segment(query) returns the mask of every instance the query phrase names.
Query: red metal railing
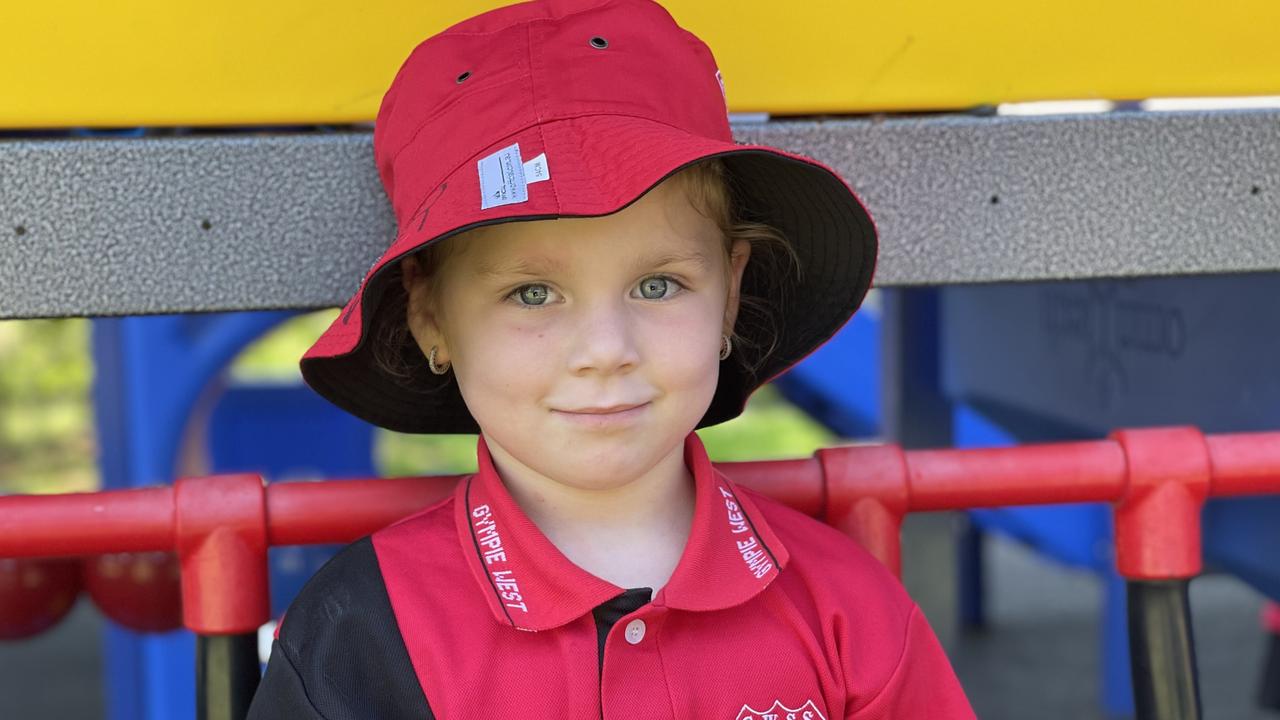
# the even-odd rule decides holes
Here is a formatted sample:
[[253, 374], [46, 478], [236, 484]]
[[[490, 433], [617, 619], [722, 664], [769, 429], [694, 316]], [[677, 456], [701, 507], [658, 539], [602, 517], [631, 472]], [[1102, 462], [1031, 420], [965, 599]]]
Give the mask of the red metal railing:
[[[1200, 510], [1206, 498], [1280, 492], [1280, 432], [1204, 435], [1192, 427], [1120, 430], [1105, 440], [984, 449], [904, 451], [893, 445], [830, 448], [804, 460], [721, 463], [717, 466], [733, 479], [833, 525], [855, 538], [895, 572], [900, 572], [899, 530], [905, 513], [979, 507], [1096, 501], [1114, 505], [1118, 572], [1134, 581], [1186, 580], [1201, 572]], [[348, 542], [380, 528], [446, 495], [457, 476], [266, 484], [254, 474], [179, 479], [174, 486], [68, 495], [0, 497], [0, 557], [45, 557], [156, 550], [177, 551], [181, 565], [184, 625], [202, 635], [248, 634], [270, 619], [266, 554], [268, 546]]]
[[[1280, 432], [1203, 435], [1193, 427], [1119, 431], [1106, 440], [981, 449], [903, 451], [894, 445], [829, 448], [808, 459], [716, 464], [732, 479], [836, 526], [859, 541], [896, 572], [900, 572], [899, 527], [905, 513], [980, 507], [1096, 501], [1115, 505], [1117, 562], [1120, 574], [1132, 579], [1191, 578], [1200, 571], [1199, 509], [1206, 498], [1280, 492]], [[160, 550], [177, 551], [182, 562], [185, 626], [199, 633], [246, 632], [268, 621], [265, 554], [268, 546], [347, 542], [378, 529], [446, 495], [457, 476], [263, 484], [256, 474], [179, 479], [174, 486], [74, 494], [0, 497], [0, 557], [49, 557]]]

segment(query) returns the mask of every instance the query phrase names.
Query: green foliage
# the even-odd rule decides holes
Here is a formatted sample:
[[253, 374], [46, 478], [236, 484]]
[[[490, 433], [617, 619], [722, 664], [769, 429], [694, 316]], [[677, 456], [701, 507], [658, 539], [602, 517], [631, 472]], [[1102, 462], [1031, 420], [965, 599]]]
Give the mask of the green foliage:
[[840, 440], [824, 427], [785, 400], [773, 386], [765, 385], [751, 397], [742, 415], [730, 421], [698, 431], [710, 457], [716, 461], [766, 460], [811, 456], [817, 449], [835, 444]]
[[473, 434], [465, 435], [417, 435], [398, 433], [379, 429], [376, 434], [375, 464], [381, 474], [388, 476], [429, 475], [442, 475], [474, 472], [477, 466], [476, 455], [477, 436]]
[[93, 489], [98, 483], [95, 469], [90, 394], [89, 323], [83, 319], [0, 321], [0, 492], [64, 492]]
[[284, 322], [243, 350], [235, 360], [230, 369], [231, 379], [238, 381], [302, 381], [297, 364], [305, 351], [323, 332], [337, 316], [339, 310], [333, 309], [298, 315]]
[[31, 403], [51, 398], [80, 395], [88, 390], [91, 370], [85, 356], [88, 346], [88, 322], [82, 319], [0, 321], [0, 386], [0, 402]]

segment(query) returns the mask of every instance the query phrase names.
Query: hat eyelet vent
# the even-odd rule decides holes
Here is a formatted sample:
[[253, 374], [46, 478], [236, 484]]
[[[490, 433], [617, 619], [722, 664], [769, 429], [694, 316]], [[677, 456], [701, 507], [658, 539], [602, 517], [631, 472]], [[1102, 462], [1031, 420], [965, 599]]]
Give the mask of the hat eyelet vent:
[[594, 36], [589, 40], [589, 44], [596, 49], [604, 49], [608, 47], [608, 40], [600, 36]]
[[459, 74], [456, 79], [456, 83], [460, 84], [466, 80], [471, 76], [471, 71], [467, 70]]

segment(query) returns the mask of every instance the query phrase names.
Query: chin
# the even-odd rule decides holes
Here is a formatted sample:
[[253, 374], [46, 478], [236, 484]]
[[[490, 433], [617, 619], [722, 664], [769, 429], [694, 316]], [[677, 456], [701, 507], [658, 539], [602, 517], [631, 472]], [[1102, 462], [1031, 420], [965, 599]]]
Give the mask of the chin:
[[620, 457], [621, 452], [603, 456], [592, 454], [576, 455], [557, 464], [558, 474], [552, 476], [558, 481], [580, 487], [605, 488], [624, 484], [649, 467], [642, 459], [630, 457]]
[[614, 442], [607, 442], [593, 448], [594, 443], [582, 443], [577, 450], [562, 456], [548, 475], [561, 483], [584, 489], [610, 489], [624, 485], [649, 470], [661, 460], [661, 452], [656, 449], [648, 453], [634, 442], [620, 444], [615, 437]]

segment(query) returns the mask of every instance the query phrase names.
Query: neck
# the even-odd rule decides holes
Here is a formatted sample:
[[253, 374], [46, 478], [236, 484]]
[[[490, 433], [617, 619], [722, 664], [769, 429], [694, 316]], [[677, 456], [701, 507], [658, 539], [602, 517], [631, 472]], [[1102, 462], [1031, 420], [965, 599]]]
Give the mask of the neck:
[[494, 466], [514, 500], [547, 538], [571, 561], [595, 575], [620, 587], [651, 587], [656, 591], [667, 582], [679, 561], [688, 537], [694, 512], [695, 485], [690, 471], [684, 464], [682, 443], [646, 472], [608, 488], [581, 488], [554, 481], [524, 466], [495, 445], [489, 444]]

